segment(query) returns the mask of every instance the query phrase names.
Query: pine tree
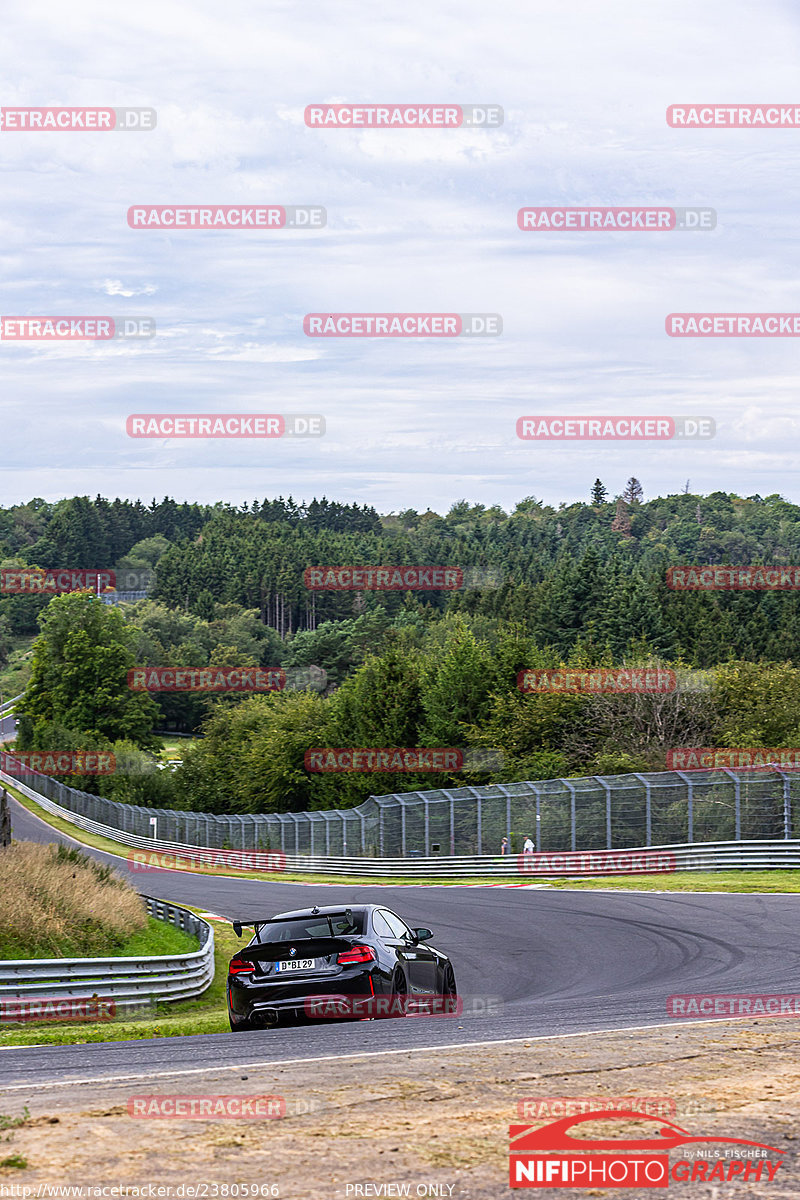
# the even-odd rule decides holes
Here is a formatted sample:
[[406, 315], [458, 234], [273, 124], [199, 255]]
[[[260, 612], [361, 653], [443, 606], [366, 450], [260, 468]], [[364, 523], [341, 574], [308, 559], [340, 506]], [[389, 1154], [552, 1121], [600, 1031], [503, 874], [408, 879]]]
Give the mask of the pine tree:
[[631, 521], [627, 511], [627, 505], [623, 497], [617, 498], [615, 517], [611, 527], [612, 531], [621, 533], [626, 538], [631, 538]]
[[635, 477], [631, 477], [628, 481], [621, 497], [629, 504], [640, 504], [643, 498], [643, 489], [639, 480]]
[[591, 493], [592, 505], [599, 506], [606, 502], [607, 495], [607, 491], [599, 478], [597, 478], [594, 483]]

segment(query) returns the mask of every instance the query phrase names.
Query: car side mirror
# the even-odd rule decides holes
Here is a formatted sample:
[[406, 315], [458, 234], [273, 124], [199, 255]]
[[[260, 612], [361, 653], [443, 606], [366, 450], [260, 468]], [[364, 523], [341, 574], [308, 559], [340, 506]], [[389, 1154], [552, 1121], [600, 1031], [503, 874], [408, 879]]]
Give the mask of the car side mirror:
[[418, 928], [413, 931], [415, 940], [418, 942], [423, 942], [431, 939], [433, 935], [432, 931], [426, 928]]
[[242, 937], [242, 927], [241, 923], [237, 921], [233, 921], [232, 926], [233, 930], [237, 937]]

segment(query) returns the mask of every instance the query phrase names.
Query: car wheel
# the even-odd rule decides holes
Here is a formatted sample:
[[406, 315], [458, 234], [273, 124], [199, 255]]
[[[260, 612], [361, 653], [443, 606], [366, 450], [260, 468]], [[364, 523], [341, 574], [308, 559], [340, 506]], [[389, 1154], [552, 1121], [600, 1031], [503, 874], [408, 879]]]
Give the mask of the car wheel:
[[231, 1032], [253, 1031], [258, 1027], [250, 1021], [245, 1019], [235, 1022], [229, 1013], [229, 1021]]
[[443, 998], [444, 1002], [443, 1007], [445, 1013], [457, 1013], [458, 1009], [458, 1002], [457, 989], [454, 971], [449, 960], [443, 971]]
[[408, 986], [405, 974], [401, 967], [397, 967], [393, 975], [390, 997], [389, 1011], [384, 1013], [377, 1012], [377, 1019], [388, 1019], [400, 1015], [405, 1015], [402, 1006], [408, 993]]

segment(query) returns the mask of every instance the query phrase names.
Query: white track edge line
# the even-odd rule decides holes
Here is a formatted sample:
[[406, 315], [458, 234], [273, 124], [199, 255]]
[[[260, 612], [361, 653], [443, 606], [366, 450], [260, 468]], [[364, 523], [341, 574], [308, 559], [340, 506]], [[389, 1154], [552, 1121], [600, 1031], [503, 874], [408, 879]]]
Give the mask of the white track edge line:
[[[17, 1084], [0, 1086], [0, 1094], [12, 1091], [27, 1090], [31, 1092], [62, 1087], [105, 1084], [210, 1073], [216, 1071], [235, 1071], [260, 1067], [279, 1067], [298, 1066], [306, 1063], [337, 1062], [392, 1055], [422, 1053], [546, 1041], [631, 1032], [643, 1032], [660, 1029], [700, 1025], [719, 1025], [722, 1020], [734, 1021], [765, 1020], [760, 1016], [745, 1015], [740, 1017], [716, 1018], [700, 1021], [678, 1021], [639, 1026], [584, 1031], [562, 1034], [536, 1035], [452, 1044], [410, 1047], [348, 1054], [318, 1056], [305, 1058], [254, 1061], [235, 1064], [211, 1065], [205, 1067], [114, 1076], [101, 1076], [50, 1082]], [[41, 1045], [25, 1047], [5, 1047], [2, 1049], [42, 1049]]]

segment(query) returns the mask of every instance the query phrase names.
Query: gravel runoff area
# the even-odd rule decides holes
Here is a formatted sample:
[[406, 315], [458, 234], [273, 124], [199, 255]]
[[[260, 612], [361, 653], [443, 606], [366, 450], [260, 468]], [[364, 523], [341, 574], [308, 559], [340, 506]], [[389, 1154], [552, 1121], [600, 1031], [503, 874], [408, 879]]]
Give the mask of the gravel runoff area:
[[[690, 1023], [639, 1031], [585, 1034], [491, 1045], [220, 1069], [161, 1077], [0, 1090], [0, 1113], [10, 1119], [29, 1109], [27, 1122], [0, 1134], [0, 1160], [25, 1160], [28, 1166], [0, 1167], [0, 1194], [23, 1196], [22, 1187], [40, 1184], [83, 1185], [86, 1198], [99, 1185], [121, 1188], [115, 1195], [159, 1195], [146, 1185], [163, 1186], [162, 1197], [206, 1197], [244, 1196], [275, 1195], [287, 1200], [324, 1200], [401, 1195], [486, 1200], [513, 1194], [508, 1181], [508, 1125], [514, 1123], [546, 1124], [558, 1116], [520, 1118], [517, 1103], [525, 1098], [644, 1097], [675, 1101], [672, 1119], [695, 1135], [743, 1138], [776, 1146], [786, 1154], [772, 1182], [669, 1182], [669, 1192], [700, 1200], [779, 1200], [800, 1195], [800, 1018]], [[131, 1117], [128, 1105], [144, 1096], [208, 1096], [281, 1097], [286, 1115], [271, 1118]], [[542, 1197], [599, 1196], [651, 1200], [663, 1189], [539, 1188], [532, 1193]], [[608, 1121], [590, 1126], [591, 1135], [636, 1136], [642, 1125]], [[672, 1150], [671, 1163], [690, 1155]]]

